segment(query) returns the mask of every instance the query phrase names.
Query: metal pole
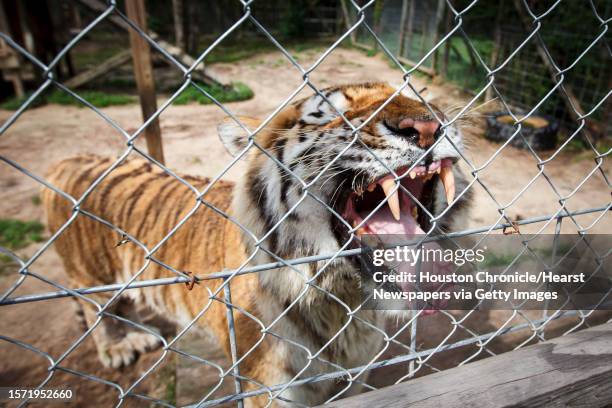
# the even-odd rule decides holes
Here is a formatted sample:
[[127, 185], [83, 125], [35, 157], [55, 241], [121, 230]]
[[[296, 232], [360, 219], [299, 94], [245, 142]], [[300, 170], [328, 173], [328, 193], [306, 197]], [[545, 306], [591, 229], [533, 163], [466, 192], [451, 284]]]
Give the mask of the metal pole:
[[[232, 370], [234, 377], [235, 388], [236, 394], [242, 394], [241, 386], [239, 369], [236, 363], [238, 361], [236, 337], [235, 332], [235, 327], [231, 302], [231, 296], [230, 281], [226, 279], [225, 281], [226, 285], [224, 288], [224, 297], [226, 305], [226, 311], [229, 335], [230, 347], [233, 368]], [[238, 399], [237, 404], [238, 408], [243, 408], [243, 399]]]

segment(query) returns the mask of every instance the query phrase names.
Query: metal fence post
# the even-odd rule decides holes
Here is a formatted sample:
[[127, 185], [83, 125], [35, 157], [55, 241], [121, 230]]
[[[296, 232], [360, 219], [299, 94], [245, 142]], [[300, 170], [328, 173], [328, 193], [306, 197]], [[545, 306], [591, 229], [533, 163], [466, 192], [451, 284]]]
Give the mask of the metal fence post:
[[[224, 282], [225, 285], [224, 290], [224, 299], [226, 306], [226, 312], [228, 327], [230, 346], [230, 350], [232, 361], [231, 361], [234, 366], [232, 370], [234, 377], [234, 382], [236, 394], [240, 395], [242, 392], [239, 368], [237, 363], [238, 359], [237, 343], [235, 331], [235, 323], [233, 315], [233, 310], [231, 296], [230, 280], [225, 279]], [[239, 399], [237, 402], [238, 408], [243, 408], [243, 399]]]

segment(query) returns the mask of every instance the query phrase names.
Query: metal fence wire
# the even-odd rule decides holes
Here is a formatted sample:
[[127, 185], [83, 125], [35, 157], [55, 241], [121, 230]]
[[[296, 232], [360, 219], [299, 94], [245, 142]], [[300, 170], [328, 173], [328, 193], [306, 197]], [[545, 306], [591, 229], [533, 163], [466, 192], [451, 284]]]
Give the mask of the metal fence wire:
[[[455, 364], [462, 365], [482, 355], [495, 355], [490, 345], [493, 340], [508, 333], [527, 330], [531, 333], [515, 348], [546, 339], [545, 330], [554, 320], [572, 318], [577, 322], [564, 335], [586, 326], [593, 310], [546, 310], [536, 319], [518, 307], [510, 311], [507, 320], [487, 333], [476, 333], [466, 326], [464, 321], [477, 310], [468, 310], [459, 317], [448, 311], [439, 312], [445, 317], [449, 334], [434, 347], [423, 349], [416, 343], [420, 311], [414, 311], [409, 319], [392, 330], [375, 329], [386, 339], [381, 350], [373, 350], [369, 364], [356, 367], [344, 367], [332, 362], [326, 362], [334, 369], [312, 376], [303, 375], [310, 365], [333, 340], [328, 341], [320, 350], [313, 350], [292, 340], [279, 338], [290, 343], [296, 353], [306, 353], [309, 362], [293, 379], [282, 384], [259, 384], [248, 391], [242, 390], [242, 384], [255, 381], [240, 374], [240, 363], [246, 357], [233, 353], [231, 365], [225, 368], [211, 361], [178, 348], [177, 343], [207, 311], [211, 304], [204, 305], [196, 318], [181, 328], [173, 339], [168, 340], [140, 324], [110, 312], [109, 308], [124, 292], [152, 286], [185, 284], [191, 277], [164, 264], [155, 258], [157, 250], [183, 226], [199, 207], [213, 208], [220, 215], [228, 217], [206, 200], [206, 193], [250, 150], [259, 149], [293, 177], [297, 177], [257, 142], [256, 135], [301, 91], [308, 88], [334, 106], [311, 80], [311, 75], [336, 48], [358, 30], [365, 30], [400, 71], [403, 81], [395, 93], [406, 92], [423, 103], [435, 115], [434, 110], [414, 86], [412, 79], [416, 69], [423, 64], [453, 35], [461, 35], [470, 46], [470, 38], [464, 31], [463, 18], [479, 1], [473, 1], [460, 10], [449, 0], [447, 6], [453, 16], [451, 27], [411, 68], [400, 63], [366, 21], [366, 12], [374, 6], [375, 1], [362, 2], [351, 0], [346, 4], [356, 19], [346, 22], [346, 29], [320, 56], [311, 66], [304, 66], [262, 25], [251, 11], [252, 1], [242, 1], [243, 12], [239, 19], [199, 55], [193, 65], [186, 67], [127, 17], [114, 1], [108, 1], [106, 9], [81, 31], [46, 65], [3, 32], [1, 38], [40, 72], [42, 83], [0, 127], [0, 135], [4, 134], [41, 95], [48, 88], [56, 87], [75, 98], [124, 136], [125, 150], [104, 173], [81, 197], [72, 197], [13, 160], [0, 155], [4, 163], [72, 202], [73, 214], [29, 259], [23, 259], [7, 249], [0, 248], [1, 252], [20, 265], [14, 284], [0, 298], [2, 306], [66, 297], [72, 297], [95, 303], [99, 320], [58, 357], [5, 334], [0, 335], [1, 340], [22, 348], [25, 356], [38, 355], [48, 360], [48, 375], [37, 387], [44, 388], [58, 372], [68, 373], [80, 379], [106, 385], [117, 393], [117, 407], [131, 400], [173, 407], [170, 402], [138, 393], [136, 388], [173, 353], [218, 371], [218, 383], [197, 401], [192, 406], [205, 407], [235, 401], [240, 407], [245, 399], [258, 395], [267, 396], [270, 402], [287, 400], [282, 394], [287, 388], [324, 381], [344, 380], [348, 384], [326, 402], [344, 398], [351, 384], [361, 384], [366, 390], [375, 388], [363, 374], [377, 368], [404, 364], [408, 371], [398, 382], [411, 378], [424, 368], [438, 371], [431, 358], [446, 351], [470, 345], [475, 347], [475, 352]], [[590, 0], [593, 15], [599, 22], [599, 35], [567, 66], [558, 66], [549, 54], [549, 61], [556, 71], [554, 87], [522, 117], [513, 116], [515, 130], [510, 140], [500, 146], [483, 165], [477, 166], [464, 156], [460, 159], [471, 171], [468, 190], [479, 184], [496, 204], [499, 217], [496, 223], [462, 231], [452, 231], [446, 237], [459, 237], [492, 232], [527, 224], [542, 225], [537, 234], [552, 226], [559, 233], [562, 222], [569, 223], [576, 233], [586, 235], [607, 215], [612, 203], [590, 208], [573, 208], [568, 202], [595, 173], [601, 174], [608, 188], [611, 184], [602, 166], [610, 151], [600, 151], [583, 131], [590, 116], [605, 103], [612, 91], [608, 91], [588, 112], [575, 111], [577, 130], [545, 160], [534, 149], [527, 149], [536, 161], [537, 173], [509, 203], [500, 203], [480, 175], [515, 138], [523, 138], [521, 131], [524, 122], [554, 93], [567, 98], [564, 82], [567, 75], [593, 46], [606, 40], [610, 18], [600, 15], [597, 6]], [[98, 25], [112, 16], [120, 18], [184, 75], [184, 83], [156, 112], [131, 134], [110, 117], [57, 80], [53, 72], [62, 58]], [[199, 191], [134, 144], [146, 127], [169, 107], [182, 91], [189, 87], [196, 88], [249, 133], [248, 146], [218, 174], [203, 191]], [[286, 57], [303, 81], [254, 131], [249, 130], [231, 110], [195, 83], [191, 76], [217, 45], [249, 21]], [[195, 191], [192, 210], [151, 249], [107, 221], [82, 209], [81, 204], [111, 172], [129, 157], [140, 156]], [[78, 217], [88, 217], [124, 235], [125, 239], [144, 248], [143, 267], [126, 282], [87, 288], [69, 288], [31, 269], [34, 264]], [[149, 332], [158, 337], [163, 346], [162, 354], [136, 381], [126, 387], [106, 379], [72, 369], [64, 364], [67, 357], [78, 352], [78, 348], [89, 336], [103, 317]], [[246, 313], [232, 304], [230, 284], [237, 275], [250, 274], [324, 260], [316, 275], [304, 280], [304, 289], [322, 290], [314, 281], [334, 259], [358, 254], [360, 249], [348, 249], [346, 245], [337, 253], [289, 259], [270, 254], [277, 261], [261, 265], [244, 264], [237, 269], [197, 274], [196, 280], [222, 278], [224, 282], [211, 296], [211, 302], [221, 302], [230, 310]], [[564, 1], [555, 1], [546, 12], [536, 15], [525, 0], [523, 6], [531, 21], [531, 29], [514, 50], [495, 66], [490, 66], [480, 57], [478, 62], [486, 72], [486, 84], [451, 118], [441, 123], [444, 130], [462, 118], [488, 90], [492, 90], [508, 112], [513, 112], [496, 87], [496, 77], [528, 43], [537, 42], [546, 51], [546, 45], [540, 36], [540, 30], [553, 10], [564, 5]], [[569, 191], [558, 188], [545, 167], [573, 140], [583, 135], [595, 160], [592, 169]], [[507, 210], [537, 180], [545, 180], [557, 196], [558, 207], [555, 212], [517, 221], [510, 218]], [[13, 294], [26, 280], [40, 280], [55, 287], [58, 291], [19, 296]], [[152, 261], [168, 268], [168, 278], [139, 281], [139, 276]], [[338, 111], [354, 137], [348, 146], [358, 143], [360, 131], [372, 118], [357, 127]], [[235, 392], [221, 397], [213, 397], [226, 378], [235, 385]], [[253, 316], [248, 317], [257, 320], [262, 338], [275, 335], [274, 328]], [[104, 304], [94, 302], [86, 295], [109, 291], [114, 295]], [[303, 197], [317, 197], [310, 191], [314, 180], [300, 180]], [[271, 230], [262, 236], [249, 232], [254, 241], [255, 252], [261, 250], [260, 245]], [[230, 311], [228, 329], [232, 350], [237, 349]], [[582, 225], [577, 217], [586, 214], [597, 216], [590, 225]], [[349, 321], [357, 318], [356, 309], [343, 304]], [[382, 356], [390, 347], [399, 347], [402, 351], [389, 358]], [[277, 229], [295, 209], [295, 205], [272, 229]], [[462, 340], [450, 341], [458, 330], [466, 335]], [[324, 177], [330, 171], [327, 165], [315, 179]], [[608, 254], [594, 254], [601, 262]], [[610, 301], [606, 292], [599, 302]], [[472, 45], [472, 52], [478, 57], [478, 51]], [[278, 318], [289, 313], [288, 307]], [[332, 294], [331, 300], [342, 303]], [[410, 339], [405, 343], [403, 333]], [[440, 139], [448, 139], [445, 132]]]

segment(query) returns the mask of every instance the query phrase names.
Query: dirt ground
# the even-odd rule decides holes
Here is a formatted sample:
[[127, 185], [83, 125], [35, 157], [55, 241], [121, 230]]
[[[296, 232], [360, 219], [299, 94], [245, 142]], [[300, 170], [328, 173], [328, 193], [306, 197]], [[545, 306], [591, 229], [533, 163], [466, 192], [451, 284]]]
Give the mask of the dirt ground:
[[[595, 162], [583, 154], [561, 154], [545, 165], [543, 176], [536, 165], [537, 161], [529, 152], [507, 147], [477, 175], [495, 198], [497, 204], [478, 183], [474, 184], [475, 197], [469, 227], [485, 226], [499, 221], [498, 206], [504, 206], [513, 220], [555, 213], [559, 207], [558, 196], [574, 192], [566, 205], [571, 211], [606, 205], [610, 200], [610, 192], [599, 170], [592, 173]], [[50, 105], [26, 111], [0, 138], [0, 154], [18, 163], [33, 173], [42, 176], [51, 164], [64, 158], [84, 153], [116, 156], [126, 148], [124, 138], [96, 114], [85, 108]], [[216, 126], [226, 115], [214, 105], [191, 104], [186, 106], [170, 106], [160, 117], [167, 166], [179, 172], [207, 176], [217, 175], [231, 159], [216, 136]], [[0, 333], [35, 346], [57, 358], [84, 332], [75, 315], [74, 302], [68, 299], [0, 307]], [[255, 99], [226, 105], [236, 114], [258, 117], [266, 117], [302, 83], [302, 75], [277, 53], [268, 53], [230, 64], [217, 64], [209, 68], [223, 81], [241, 81], [253, 88]], [[179, 405], [192, 402], [203, 396], [218, 380], [217, 372], [181, 358], [166, 358], [136, 390], [141, 393], [161, 398], [175, 399]], [[338, 48], [311, 75], [312, 83], [319, 87], [351, 82], [376, 80], [399, 84], [403, 81], [401, 73], [380, 57], [368, 57], [357, 51]], [[42, 210], [36, 199], [41, 188], [36, 182], [2, 162], [0, 166], [0, 217], [43, 221]], [[48, 362], [43, 358], [3, 341], [0, 345], [0, 386], [16, 385], [33, 386], [41, 382], [47, 374]], [[93, 347], [89, 338], [61, 365], [124, 385], [130, 385], [162, 356], [161, 350], [144, 355], [134, 365], [119, 371], [101, 368]], [[69, 386], [77, 390], [77, 405], [115, 406], [118, 393], [113, 387], [58, 371], [49, 386]], [[483, 139], [482, 118], [465, 131], [468, 139], [466, 156], [476, 168], [482, 167], [501, 146]], [[432, 348], [452, 332], [448, 317], [438, 315], [419, 319], [418, 349]], [[526, 323], [526, 318], [505, 312], [477, 312], [466, 321], [465, 326], [480, 334], [491, 332], [505, 324]], [[469, 98], [448, 85], [435, 85], [415, 76], [415, 89], [427, 88], [427, 97], [445, 107], [453, 107], [464, 103]], [[60, 284], [68, 284], [59, 258], [52, 250], [46, 252], [30, 269]], [[183, 348], [228, 367], [216, 345], [196, 334], [190, 335], [180, 343]], [[105, 113], [130, 133], [142, 123], [139, 105], [102, 108]], [[477, 347], [470, 346], [442, 353], [427, 362], [439, 369], [454, 366], [479, 352]], [[384, 385], [408, 372], [407, 363], [371, 375], [371, 384]], [[528, 330], [492, 342], [488, 350], [497, 352], [510, 349], [523, 341], [532, 331]], [[56, 288], [29, 277], [15, 295], [52, 291]], [[607, 213], [589, 231], [602, 233], [611, 231], [612, 221]], [[320, 51], [310, 50], [298, 54], [298, 61], [306, 66], [315, 61]], [[18, 277], [5, 271], [0, 277], [0, 293], [7, 289]], [[579, 323], [579, 319], [567, 319], [556, 324], [552, 332], [560, 333]], [[591, 225], [598, 215], [586, 215], [575, 218], [584, 227]], [[227, 173], [226, 179], [237, 180], [242, 174], [240, 164]], [[462, 327], [458, 327], [448, 342], [470, 336]], [[568, 219], [562, 224], [565, 232], [575, 232], [577, 227]], [[32, 255], [39, 247], [38, 243], [19, 252], [24, 256]], [[223, 384], [217, 395], [232, 391], [233, 384]], [[0, 111], [0, 120], [3, 124], [12, 112]], [[538, 231], [540, 225], [525, 226], [522, 231]], [[127, 401], [133, 406], [148, 406], [144, 401]], [[406, 351], [392, 346], [388, 354]], [[602, 315], [596, 314], [592, 322], [602, 321]], [[160, 96], [158, 106], [168, 97]], [[544, 176], [555, 186], [555, 192]], [[609, 173], [609, 162], [604, 169]], [[523, 189], [535, 178], [529, 188]]]

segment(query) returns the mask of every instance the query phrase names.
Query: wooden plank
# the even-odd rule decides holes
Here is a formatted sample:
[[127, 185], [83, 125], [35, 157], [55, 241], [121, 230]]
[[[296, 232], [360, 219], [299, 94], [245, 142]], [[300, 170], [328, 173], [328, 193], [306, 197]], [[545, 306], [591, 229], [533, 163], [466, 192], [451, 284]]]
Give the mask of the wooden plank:
[[[157, 44], [165, 50], [176, 59], [186, 66], [191, 66], [196, 60], [177, 46], [159, 38], [157, 34], [149, 30], [148, 35], [155, 40]], [[223, 86], [222, 82], [218, 80], [205, 71], [204, 65], [202, 62], [192, 74], [193, 78], [199, 80], [208, 85]], [[100, 13], [106, 10], [108, 6], [99, 0], [77, 0], [82, 4], [86, 6], [93, 11]], [[125, 21], [115, 14], [111, 14], [105, 19], [118, 27], [126, 30], [132, 34], [132, 29]], [[166, 57], [162, 59], [165, 63], [172, 64]]]
[[[2, 78], [12, 83], [15, 95], [18, 99], [24, 97], [25, 93], [23, 84], [21, 71], [26, 71], [22, 68], [26, 64], [21, 64], [19, 55], [13, 49], [8, 46], [4, 40], [0, 40], [0, 67]], [[0, 4], [0, 31], [6, 33], [19, 42], [20, 39], [12, 35], [12, 30], [10, 29], [5, 11], [6, 4]], [[13, 12], [17, 12], [17, 7], [13, 7]], [[21, 30], [19, 26], [17, 26], [19, 32]], [[14, 21], [12, 25], [16, 25]], [[9, 9], [11, 8], [9, 4]]]
[[99, 64], [86, 71], [80, 73], [65, 82], [66, 86], [73, 89], [81, 86], [93, 80], [115, 68], [127, 63], [131, 57], [131, 50], [125, 50], [118, 53]]
[[[130, 40], [135, 77], [139, 94], [143, 119], [146, 120], [152, 116], [157, 111], [156, 96], [149, 44], [135, 30], [130, 30]], [[161, 132], [158, 117], [147, 126], [148, 127], [144, 130], [149, 154], [157, 161], [164, 163], [164, 158], [161, 137]], [[129, 18], [142, 29], [146, 29], [146, 16], [144, 0], [131, 0], [126, 2], [126, 11]]]
[[603, 407], [612, 405], [612, 322], [513, 351], [381, 389], [334, 402], [326, 407], [421, 407], [439, 408], [444, 407], [564, 407], [568, 406]]

